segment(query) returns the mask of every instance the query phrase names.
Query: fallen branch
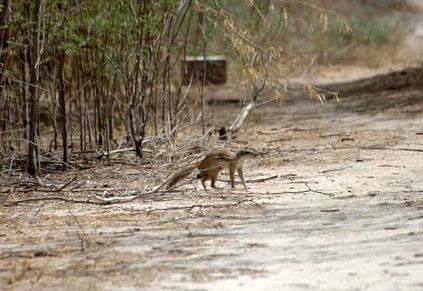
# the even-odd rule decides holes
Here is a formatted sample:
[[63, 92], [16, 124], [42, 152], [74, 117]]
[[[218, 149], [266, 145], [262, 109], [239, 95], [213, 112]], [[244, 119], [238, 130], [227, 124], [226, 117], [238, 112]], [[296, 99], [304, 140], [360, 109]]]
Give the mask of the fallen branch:
[[359, 147], [359, 149], [372, 150], [387, 150], [402, 151], [419, 152], [423, 152], [423, 149], [407, 148], [392, 148], [384, 146], [368, 146], [364, 147]]
[[328, 213], [333, 212], [337, 212], [341, 210], [338, 209], [321, 209], [320, 212]]
[[407, 148], [393, 148], [392, 150], [408, 151], [413, 152], [423, 152], [423, 149], [419, 149]]
[[312, 189], [307, 183], [304, 183], [306, 187], [307, 187], [309, 192], [313, 192], [319, 194], [331, 197], [335, 196], [335, 194], [331, 193], [327, 193], [320, 191]]
[[232, 134], [237, 133], [241, 127], [243, 123], [248, 116], [250, 112], [251, 112], [255, 105], [255, 103], [256, 102], [252, 101], [245, 106], [244, 107], [235, 120], [229, 128], [228, 131]]
[[[6, 206], [12, 205], [16, 205], [29, 202], [52, 201], [62, 201], [72, 203], [87, 204], [102, 205], [100, 206], [108, 205], [124, 203], [128, 203], [147, 195], [158, 193], [170, 193], [174, 191], [171, 189], [159, 191], [165, 184], [166, 186], [167, 180], [165, 182], [153, 190], [147, 192], [141, 193], [131, 197], [106, 199], [101, 198], [98, 196], [95, 197], [95, 200], [87, 199], [89, 200], [82, 200], [66, 198], [58, 196], [32, 198], [4, 202]], [[102, 191], [107, 190], [106, 188]]]
[[313, 189], [306, 183], [303, 184], [308, 188], [306, 190], [294, 191], [290, 191], [272, 192], [268, 192], [262, 193], [264, 192], [244, 193], [247, 195], [254, 195], [266, 196], [281, 195], [300, 194], [310, 193], [310, 192], [332, 197], [336, 195], [332, 193], [327, 193]]
[[352, 166], [348, 166], [344, 167], [333, 169], [324, 170], [319, 172], [320, 173], [327, 173], [331, 172], [342, 171], [349, 168], [352, 168]]
[[280, 129], [267, 131], [263, 130], [258, 131], [257, 133], [259, 134], [266, 135], [270, 135], [284, 133], [290, 131], [296, 132], [311, 131], [316, 130], [313, 128], [302, 128], [295, 126], [291, 127], [285, 128]]
[[[224, 132], [224, 138], [222, 139], [227, 139], [227, 136], [235, 135], [240, 129], [246, 119], [250, 113], [256, 106], [256, 102], [259, 95], [264, 89], [266, 84], [266, 78], [261, 82], [260, 86], [259, 84], [254, 84], [251, 93], [251, 97], [249, 103], [246, 104], [236, 118], [229, 128], [227, 129], [223, 126]], [[265, 75], [267, 76], [268, 71], [269, 67], [268, 68], [267, 66]]]
[[49, 197], [44, 197], [28, 198], [19, 200], [7, 201], [5, 202], [4, 206], [9, 206], [16, 205], [24, 203], [32, 202], [51, 201], [60, 201], [72, 203], [83, 204], [105, 205], [108, 205], [106, 204], [102, 204], [102, 202], [100, 201], [96, 201], [88, 199], [89, 200], [83, 200], [73, 199], [57, 196], [51, 196]]
[[[259, 183], [274, 179], [279, 177], [278, 175], [274, 175], [274, 176], [267, 177], [265, 178], [261, 178], [255, 179], [245, 180], [245, 183]], [[224, 180], [218, 179], [218, 181], [228, 183], [230, 183], [230, 180]], [[237, 182], [238, 184], [240, 183], [238, 182]]]
[[275, 176], [265, 177], [267, 178], [262, 178], [247, 180], [244, 182], [249, 183], [259, 183], [274, 179], [275, 179], [279, 177], [278, 175], [273, 175]]
[[151, 209], [148, 212], [149, 215], [152, 212], [158, 211], [179, 210], [187, 210], [189, 211], [194, 209], [195, 208], [203, 209], [208, 208], [214, 208], [218, 209], [232, 207], [237, 206], [244, 203], [251, 202], [255, 202], [251, 199], [244, 199], [246, 200], [241, 200], [234, 203], [216, 204], [194, 204], [186, 206], [176, 206], [163, 208]]
[[[96, 157], [99, 159], [106, 157], [112, 154], [122, 153], [129, 152], [134, 152], [136, 151], [135, 147], [129, 147], [131, 148], [126, 148], [118, 149], [107, 152], [106, 151], [101, 153]], [[142, 151], [145, 152], [150, 153], [154, 152], [153, 150], [149, 149], [147, 149], [143, 148]]]
[[[131, 197], [120, 198], [105, 199], [95, 196], [95, 199], [88, 199], [84, 200], [67, 198], [59, 196], [43, 197], [29, 198], [17, 200], [9, 201], [5, 201], [4, 206], [8, 206], [17, 205], [24, 203], [32, 202], [51, 201], [61, 201], [70, 203], [83, 204], [97, 205], [102, 206], [132, 202], [139, 198], [144, 197], [148, 195], [153, 194], [173, 193], [175, 191], [173, 189], [163, 190], [159, 190], [168, 182], [166, 181], [154, 189], [150, 191], [141, 193]], [[211, 205], [207, 205], [195, 204], [190, 206], [178, 206], [167, 208], [160, 209], [156, 209], [153, 211], [175, 210], [188, 209], [188, 210], [196, 207], [209, 208], [207, 207], [217, 208], [221, 208], [221, 206]], [[335, 195], [331, 193], [327, 193], [312, 189], [307, 183], [304, 183], [308, 190], [288, 192], [279, 193], [269, 193], [269, 195], [282, 194], [298, 194], [303, 193], [312, 192], [332, 197]], [[248, 202], [255, 202], [250, 199], [248, 200], [240, 201], [231, 206], [235, 206], [241, 203]], [[279, 175], [275, 175], [264, 179], [258, 179], [264, 181], [276, 178]]]
[[78, 176], [75, 175], [73, 179], [72, 179], [68, 182], [64, 184], [64, 185], [54, 191], [58, 192], [62, 191], [62, 190], [71, 184], [76, 180]]
[[[114, 191], [122, 191], [129, 190], [126, 188], [78, 188], [81, 186], [77, 185], [75, 187], [68, 190], [61, 190], [60, 192], [70, 193], [85, 192], [95, 192]], [[32, 188], [28, 188], [24, 189], [18, 188], [5, 188], [5, 191], [4, 189], [0, 190], [0, 193], [12, 193], [10, 192], [18, 193], [39, 192], [48, 193], [52, 193], [59, 192], [58, 189], [54, 189]]]

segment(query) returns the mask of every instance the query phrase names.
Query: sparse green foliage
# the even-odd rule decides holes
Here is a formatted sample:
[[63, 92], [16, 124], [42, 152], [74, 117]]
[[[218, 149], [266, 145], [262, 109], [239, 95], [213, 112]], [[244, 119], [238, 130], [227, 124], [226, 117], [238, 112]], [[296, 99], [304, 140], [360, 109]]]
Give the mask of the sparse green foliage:
[[298, 6], [289, 8], [288, 12], [291, 16], [286, 33], [293, 36], [288, 45], [290, 49], [316, 60], [317, 64], [337, 64], [344, 63], [367, 64], [377, 64], [385, 61], [385, 55], [380, 54], [380, 49], [388, 50], [392, 44], [401, 42], [405, 35], [408, 28], [405, 23], [400, 21], [399, 6], [399, 1], [388, 1], [376, 0], [365, 3], [346, 3], [346, 1], [340, 1], [334, 6], [330, 6], [331, 11], [325, 10], [307, 9], [299, 10]]
[[[28, 146], [31, 91], [37, 88], [39, 95], [34, 104], [38, 109], [33, 118], [40, 126], [37, 131], [41, 138], [38, 145], [46, 151], [63, 149], [63, 160], [66, 165], [67, 152], [93, 150], [107, 151], [125, 139], [134, 145], [139, 158], [143, 156], [143, 140], [146, 135], [157, 135], [173, 139], [187, 115], [182, 113], [187, 108], [181, 84], [176, 76], [178, 61], [186, 54], [214, 53], [228, 55], [234, 69], [248, 81], [250, 99], [255, 100], [263, 88], [270, 83], [276, 99], [281, 100], [286, 94], [286, 80], [317, 54], [318, 61], [323, 63], [361, 57], [361, 47], [382, 45], [392, 41], [392, 34], [399, 36], [403, 28], [395, 23], [395, 18], [387, 12], [382, 18], [368, 18], [369, 13], [382, 7], [381, 0], [375, 1], [370, 12], [366, 10], [344, 18], [342, 8], [327, 9], [314, 5], [314, 1], [295, 1], [251, 0], [247, 1], [197, 0], [106, 0], [102, 1], [42, 0], [40, 19], [33, 17], [35, 4], [41, 2], [15, 0], [9, 16], [4, 19], [0, 29], [11, 37], [1, 51], [0, 108], [0, 148], [5, 155], [13, 151], [24, 152]], [[34, 68], [40, 69], [35, 86], [31, 79]], [[322, 96], [310, 89], [312, 97], [321, 100]], [[38, 34], [39, 44], [34, 46], [34, 36]], [[398, 5], [398, 1], [390, 0], [389, 5]]]

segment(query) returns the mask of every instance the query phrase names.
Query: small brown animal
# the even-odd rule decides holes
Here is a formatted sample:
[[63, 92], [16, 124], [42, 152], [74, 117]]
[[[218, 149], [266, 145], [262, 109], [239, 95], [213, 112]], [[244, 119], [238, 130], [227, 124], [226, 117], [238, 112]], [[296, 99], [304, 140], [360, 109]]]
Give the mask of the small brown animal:
[[211, 187], [216, 188], [215, 183], [220, 172], [225, 169], [228, 169], [230, 177], [232, 190], [235, 188], [235, 171], [237, 171], [244, 187], [246, 187], [243, 175], [243, 164], [246, 159], [257, 157], [257, 152], [247, 149], [241, 150], [236, 153], [226, 149], [210, 151], [201, 161], [192, 164], [183, 169], [172, 176], [167, 184], [167, 189], [172, 187], [187, 176], [196, 169], [199, 171], [197, 178], [201, 178], [201, 182], [205, 190], [206, 188], [205, 181], [211, 180]]

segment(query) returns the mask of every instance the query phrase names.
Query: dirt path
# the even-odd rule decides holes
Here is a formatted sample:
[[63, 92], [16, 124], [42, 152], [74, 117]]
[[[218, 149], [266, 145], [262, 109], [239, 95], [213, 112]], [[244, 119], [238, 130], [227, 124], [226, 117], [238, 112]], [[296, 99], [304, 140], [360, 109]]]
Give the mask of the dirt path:
[[[187, 186], [185, 193], [174, 193], [141, 199], [132, 203], [106, 207], [75, 205], [51, 202], [2, 208], [0, 236], [0, 284], [3, 290], [140, 290], [421, 290], [423, 286], [423, 182], [420, 178], [423, 171], [423, 118], [423, 103], [397, 108], [362, 110], [359, 97], [319, 105], [299, 95], [281, 105], [267, 105], [255, 111], [250, 121], [249, 130], [241, 133], [236, 142], [251, 147], [268, 149], [267, 156], [248, 163], [246, 174], [248, 180], [278, 175], [278, 178], [261, 183], [249, 183], [249, 191], [239, 190], [230, 192], [226, 183], [219, 183], [225, 188], [221, 191], [205, 191]], [[123, 182], [114, 167], [104, 169], [107, 180], [116, 187], [134, 184], [143, 187], [134, 166], [122, 166], [121, 171], [130, 177], [129, 182]], [[239, 110], [237, 105], [214, 105], [210, 110], [216, 120], [230, 119], [228, 112]]]

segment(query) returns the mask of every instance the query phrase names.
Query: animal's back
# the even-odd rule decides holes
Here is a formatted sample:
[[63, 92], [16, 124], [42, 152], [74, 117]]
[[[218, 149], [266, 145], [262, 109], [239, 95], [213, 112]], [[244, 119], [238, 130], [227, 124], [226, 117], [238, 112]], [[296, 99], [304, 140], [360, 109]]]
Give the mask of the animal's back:
[[212, 169], [217, 169], [221, 170], [226, 167], [228, 163], [236, 158], [236, 154], [226, 149], [223, 149], [219, 150], [215, 150], [207, 154], [206, 155], [202, 161], [198, 164], [198, 169], [202, 172]]

